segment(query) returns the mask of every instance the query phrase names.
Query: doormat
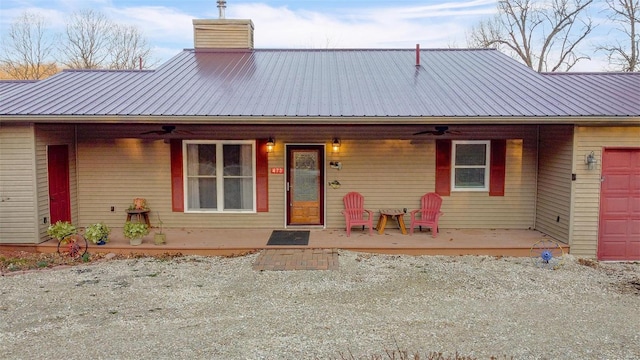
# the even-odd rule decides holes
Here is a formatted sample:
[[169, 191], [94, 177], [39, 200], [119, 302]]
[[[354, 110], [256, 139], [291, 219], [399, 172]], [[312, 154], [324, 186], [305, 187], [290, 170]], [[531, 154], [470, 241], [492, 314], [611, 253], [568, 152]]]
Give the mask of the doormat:
[[274, 230], [271, 235], [267, 243], [268, 247], [270, 245], [308, 245], [310, 231], [294, 231], [278, 230]]

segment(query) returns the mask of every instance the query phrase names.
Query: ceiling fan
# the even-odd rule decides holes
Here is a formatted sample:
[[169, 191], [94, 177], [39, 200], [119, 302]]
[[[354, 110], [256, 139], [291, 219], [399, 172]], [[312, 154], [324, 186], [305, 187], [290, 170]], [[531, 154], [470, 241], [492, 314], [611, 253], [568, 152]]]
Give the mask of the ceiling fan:
[[435, 126], [434, 130], [427, 130], [418, 132], [413, 134], [414, 135], [431, 134], [429, 135], [440, 136], [446, 134], [460, 134], [460, 132], [458, 131], [454, 131], [452, 130], [450, 131], [448, 126]]
[[149, 131], [141, 133], [141, 135], [145, 135], [154, 134], [159, 135], [178, 134], [189, 134], [191, 133], [187, 131], [183, 131], [177, 130], [176, 132], [176, 126], [174, 125], [165, 125], [161, 126], [161, 130], [157, 130]]

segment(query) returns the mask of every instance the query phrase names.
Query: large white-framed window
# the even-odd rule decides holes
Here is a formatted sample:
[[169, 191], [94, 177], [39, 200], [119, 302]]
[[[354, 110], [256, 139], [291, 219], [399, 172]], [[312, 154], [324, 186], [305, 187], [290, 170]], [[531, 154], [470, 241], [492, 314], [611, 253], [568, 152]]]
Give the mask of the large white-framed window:
[[184, 184], [185, 198], [185, 212], [256, 212], [256, 176], [255, 141], [250, 140], [244, 141], [184, 140], [183, 145]]
[[452, 191], [489, 191], [489, 177], [490, 141], [452, 141], [451, 187]]

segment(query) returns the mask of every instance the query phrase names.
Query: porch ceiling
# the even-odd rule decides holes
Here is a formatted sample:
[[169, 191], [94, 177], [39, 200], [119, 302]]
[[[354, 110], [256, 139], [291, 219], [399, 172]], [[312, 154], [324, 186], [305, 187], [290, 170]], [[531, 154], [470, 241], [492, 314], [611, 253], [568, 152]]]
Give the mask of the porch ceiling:
[[[386, 139], [420, 141], [426, 141], [443, 138], [456, 139], [482, 138], [486, 139], [524, 136], [537, 128], [533, 125], [521, 125], [517, 126], [503, 125], [449, 125], [441, 123], [437, 124], [409, 125], [310, 125], [302, 127], [293, 127], [288, 125], [176, 125], [175, 131], [170, 134], [149, 133], [150, 131], [161, 130], [161, 124], [152, 125], [132, 124], [123, 125], [119, 124], [78, 124], [77, 128], [79, 138], [122, 138], [161, 139], [220, 139], [233, 140], [275, 137], [281, 141], [312, 141], [327, 140], [337, 137], [344, 139]], [[427, 130], [434, 130], [435, 126], [448, 125], [448, 131], [445, 135], [421, 134], [415, 134]]]

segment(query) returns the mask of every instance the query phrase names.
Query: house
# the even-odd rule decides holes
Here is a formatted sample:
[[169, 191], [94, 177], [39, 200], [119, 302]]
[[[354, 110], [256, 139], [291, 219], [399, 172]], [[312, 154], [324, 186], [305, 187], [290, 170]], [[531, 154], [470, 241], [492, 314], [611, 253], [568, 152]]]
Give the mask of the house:
[[569, 245], [573, 254], [608, 260], [640, 260], [640, 73], [539, 74], [493, 49], [253, 49], [254, 24], [249, 20], [193, 20], [195, 44], [153, 71], [65, 71], [40, 82], [0, 84], [0, 243], [38, 243], [47, 239], [46, 228], [52, 221], [68, 219], [79, 226], [102, 221], [115, 228], [123, 225], [122, 213], [135, 197], [145, 197], [153, 210], [161, 214], [165, 227], [212, 228], [344, 228], [342, 197], [352, 190], [364, 194], [368, 208], [416, 208], [423, 193], [435, 191], [444, 197], [441, 228], [535, 229]]

